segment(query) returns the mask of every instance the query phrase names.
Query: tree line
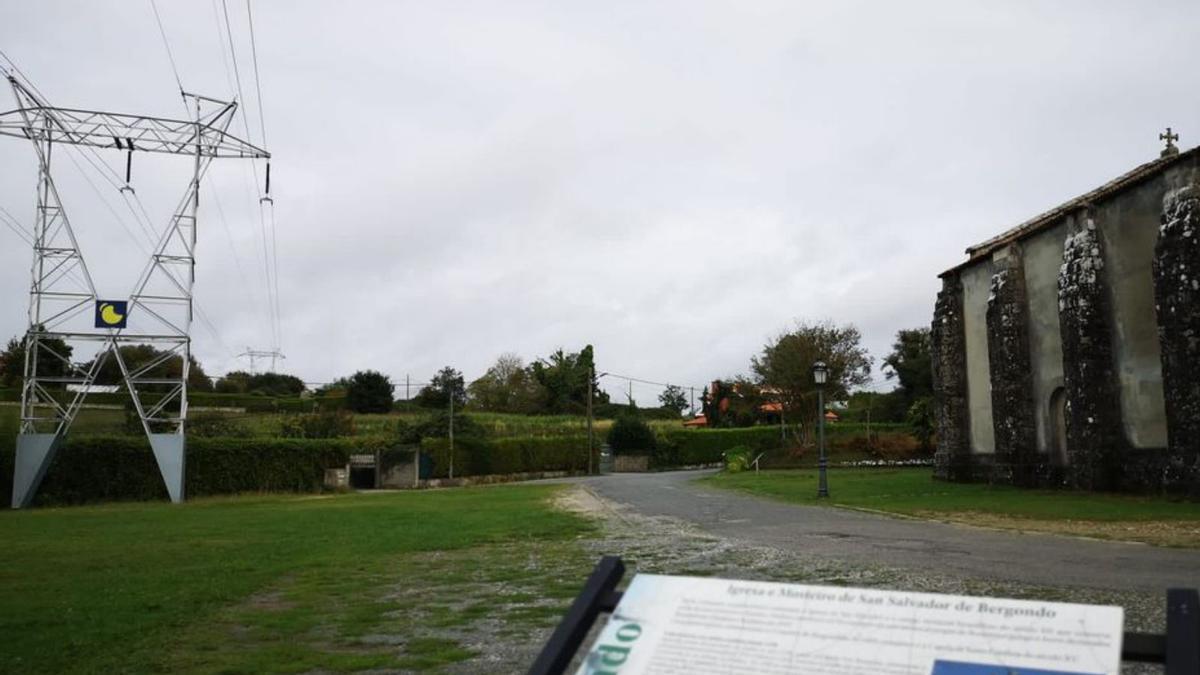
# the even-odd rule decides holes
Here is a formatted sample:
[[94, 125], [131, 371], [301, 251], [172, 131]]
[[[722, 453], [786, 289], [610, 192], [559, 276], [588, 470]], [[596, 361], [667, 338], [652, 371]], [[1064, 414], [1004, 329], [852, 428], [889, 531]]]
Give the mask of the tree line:
[[[825, 400], [837, 403], [839, 414], [852, 421], [907, 422], [930, 431], [932, 384], [929, 328], [898, 331], [891, 353], [882, 360], [883, 373], [897, 384], [889, 393], [862, 389], [870, 383], [873, 360], [861, 344], [861, 332], [854, 326], [820, 322], [799, 322], [770, 339], [750, 361], [749, 374], [716, 379], [700, 396], [700, 406], [709, 427], [730, 427], [811, 419], [815, 415], [816, 391], [811, 368], [819, 360], [828, 366]], [[455, 409], [522, 414], [585, 414], [590, 388], [593, 408], [601, 417], [613, 417], [634, 408], [632, 399], [626, 406], [615, 404], [598, 385], [593, 346], [587, 345], [575, 353], [560, 349], [529, 364], [515, 353], [503, 353], [481, 377], [469, 382], [452, 366], [443, 367], [413, 398], [411, 404], [428, 409], [447, 409], [453, 401]], [[198, 361], [191, 359], [188, 381], [191, 391], [290, 397], [305, 393], [305, 383], [293, 374], [232, 372], [215, 379], [208, 376]], [[385, 373], [364, 369], [318, 388], [316, 398], [343, 398], [349, 409], [362, 413], [382, 413], [394, 410], [396, 385]], [[120, 345], [120, 355], [132, 372], [152, 363], [148, 377], [179, 377], [183, 359], [150, 345]], [[14, 337], [0, 353], [0, 387], [19, 387], [24, 370], [24, 341]], [[60, 340], [43, 341], [42, 372], [65, 376], [71, 369], [72, 348]], [[671, 384], [660, 393], [658, 412], [676, 416], [691, 408], [686, 391]], [[109, 356], [98, 371], [96, 384], [117, 386], [123, 383], [117, 360]], [[73, 365], [86, 372], [93, 364], [89, 361]]]

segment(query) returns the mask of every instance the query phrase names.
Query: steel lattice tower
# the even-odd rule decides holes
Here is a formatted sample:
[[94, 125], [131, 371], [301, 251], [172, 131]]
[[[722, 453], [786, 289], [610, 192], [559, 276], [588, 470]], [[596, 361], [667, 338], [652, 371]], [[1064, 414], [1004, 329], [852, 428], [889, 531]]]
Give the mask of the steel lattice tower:
[[[238, 104], [184, 93], [196, 119], [184, 120], [53, 107], [12, 76], [8, 77], [19, 107], [0, 115], [0, 135], [27, 139], [35, 149], [39, 173], [21, 411], [15, 461], [12, 507], [29, 506], [45, 473], [107, 359], [114, 358], [150, 443], [170, 497], [175, 503], [184, 500], [185, 432], [187, 418], [197, 223], [200, 183], [211, 161], [217, 158], [270, 158], [269, 152], [226, 133]], [[127, 328], [79, 328], [80, 318], [101, 302], [52, 176], [51, 161], [55, 145], [73, 145], [127, 152], [150, 152], [182, 155], [192, 158], [193, 173], [187, 189], [162, 232], [127, 301]], [[157, 345], [165, 354], [131, 371], [117, 347], [132, 343]], [[54, 349], [59, 342], [100, 344], [96, 357], [86, 371]], [[179, 376], [151, 376], [153, 369], [178, 356], [182, 360]], [[69, 392], [67, 384], [80, 385]]]

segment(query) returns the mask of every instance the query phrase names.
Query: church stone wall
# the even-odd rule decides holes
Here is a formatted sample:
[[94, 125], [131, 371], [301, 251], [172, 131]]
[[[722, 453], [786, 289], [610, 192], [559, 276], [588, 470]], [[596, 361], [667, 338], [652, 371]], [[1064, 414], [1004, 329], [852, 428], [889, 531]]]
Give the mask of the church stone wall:
[[1193, 183], [1168, 192], [1164, 198], [1160, 230], [1154, 257], [1155, 301], [1164, 375], [1165, 411], [1170, 430], [1165, 462], [1161, 474], [1163, 489], [1172, 494], [1200, 498], [1200, 183]]
[[1114, 370], [1112, 311], [1107, 284], [1107, 267], [1104, 246], [1094, 219], [1085, 210], [1068, 218], [1062, 265], [1057, 284], [1062, 342], [1066, 405], [1067, 479], [1073, 487], [1091, 490], [1110, 490], [1117, 488], [1122, 431], [1117, 379]]
[[965, 335], [963, 320], [963, 295], [961, 282], [957, 275], [949, 275], [943, 278], [943, 287], [937, 298], [931, 330], [931, 351], [938, 437], [934, 473], [937, 478], [956, 481], [971, 480], [971, 447], [968, 417]]
[[1030, 362], [1033, 386], [1034, 417], [1037, 449], [1044, 456], [1043, 460], [1058, 465], [1065, 464], [1065, 448], [1060, 447], [1059, 437], [1060, 413], [1055, 409], [1056, 395], [1064, 385], [1061, 330], [1058, 309], [1057, 279], [1063, 260], [1063, 246], [1066, 235], [1066, 225], [1060, 225], [1039, 233], [1022, 242], [1028, 311]]
[[1035, 484], [1038, 460], [1033, 394], [1033, 377], [1030, 359], [1028, 302], [1021, 248], [1014, 243], [993, 255], [994, 272], [991, 277], [986, 313], [995, 452], [992, 465], [992, 482], [1028, 486]]
[[934, 376], [940, 443], [934, 475], [953, 480], [988, 480], [1026, 485], [1070, 485], [1079, 489], [1161, 492], [1200, 500], [1200, 149], [1148, 169], [1143, 168], [1056, 211], [1055, 220], [1041, 220], [1024, 234], [945, 274], [933, 322]]
[[1152, 264], [1162, 211], [1162, 198], [1167, 189], [1165, 176], [1160, 175], [1095, 206], [1092, 216], [1102, 241], [1106, 267], [1105, 272], [1111, 298], [1111, 317], [1116, 375], [1120, 389], [1122, 432], [1129, 447], [1140, 449], [1163, 448], [1167, 443], [1167, 429], [1161, 370], [1162, 363], [1155, 312]]
[[968, 417], [972, 452], [977, 455], [992, 455], [995, 450], [995, 443], [992, 410], [990, 362], [988, 352], [987, 309], [987, 299], [990, 293], [992, 266], [988, 260], [960, 271], [960, 276], [963, 292], [963, 316], [966, 356], [967, 398], [969, 413]]

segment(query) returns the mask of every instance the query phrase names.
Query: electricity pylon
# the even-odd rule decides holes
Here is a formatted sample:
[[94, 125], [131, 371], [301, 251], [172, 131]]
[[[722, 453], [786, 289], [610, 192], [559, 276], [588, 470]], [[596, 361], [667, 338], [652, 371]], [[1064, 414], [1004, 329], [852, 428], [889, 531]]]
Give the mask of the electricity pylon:
[[[184, 500], [185, 436], [188, 402], [196, 238], [200, 182], [213, 158], [270, 158], [268, 152], [226, 133], [238, 104], [185, 93], [194, 121], [53, 107], [15, 78], [8, 76], [19, 108], [0, 114], [0, 135], [31, 140], [37, 157], [39, 173], [21, 411], [16, 450], [12, 508], [28, 506], [100, 370], [110, 357], [116, 361], [150, 443], [172, 502]], [[74, 145], [95, 148], [183, 155], [192, 158], [193, 176], [127, 300], [104, 300], [98, 294], [50, 170], [55, 145]], [[131, 343], [157, 344], [165, 354], [131, 371], [118, 346]], [[54, 348], [59, 342], [99, 344], [99, 351], [86, 371]], [[177, 357], [182, 361], [178, 376], [159, 377], [151, 371]], [[94, 309], [94, 322], [86, 323], [88, 309]]]
[[277, 360], [286, 358], [279, 349], [267, 350], [255, 350], [247, 347], [246, 351], [236, 356], [239, 358], [248, 358], [250, 366], [250, 374], [257, 374], [256, 363], [258, 359], [269, 359], [271, 364], [268, 373], [276, 373], [276, 364]]

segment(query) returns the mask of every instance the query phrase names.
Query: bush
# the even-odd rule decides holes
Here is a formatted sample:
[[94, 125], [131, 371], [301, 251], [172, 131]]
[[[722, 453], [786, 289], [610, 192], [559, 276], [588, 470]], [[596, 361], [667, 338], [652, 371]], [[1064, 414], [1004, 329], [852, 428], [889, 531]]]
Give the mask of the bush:
[[907, 421], [913, 430], [913, 434], [920, 444], [922, 449], [927, 451], [932, 449], [932, 442], [935, 432], [934, 409], [931, 397], [920, 397], [910, 407], [907, 413]]
[[[450, 416], [446, 410], [437, 410], [415, 427], [415, 432], [419, 438], [449, 438]], [[454, 424], [454, 433], [456, 440], [463, 438], [482, 438], [486, 437], [486, 431], [469, 415], [456, 413], [453, 420]]]
[[[322, 489], [325, 469], [344, 466], [352, 453], [371, 452], [388, 447], [388, 439], [366, 437], [353, 439], [310, 440], [198, 438], [188, 438], [185, 493], [188, 497], [249, 492], [313, 492]], [[35, 505], [70, 504], [101, 501], [166, 499], [167, 495], [148, 443], [144, 437], [128, 436], [70, 436], [52, 464], [38, 492]], [[13, 452], [10, 446], [4, 445], [0, 455], [0, 496], [7, 504], [11, 499]]]
[[752, 450], [744, 446], [736, 446], [726, 451], [724, 456], [725, 464], [725, 471], [729, 473], [737, 473], [745, 470], [750, 466]]
[[334, 410], [284, 417], [281, 424], [280, 435], [284, 438], [325, 439], [353, 436], [355, 432], [354, 418], [349, 412], [339, 409]]
[[625, 454], [640, 454], [653, 455], [657, 445], [655, 435], [647, 423], [639, 417], [625, 416], [617, 419], [612, 426], [607, 434], [606, 441], [611, 448], [614, 455]]
[[[189, 438], [245, 438], [253, 436], [253, 432], [238, 420], [226, 414], [211, 412], [191, 413], [185, 427]], [[126, 422], [127, 432], [130, 424], [134, 424], [132, 432], [135, 436], [144, 432], [140, 425], [140, 421], [130, 404], [126, 411]]]
[[593, 415], [599, 419], [618, 419], [628, 416], [635, 415], [644, 419], [659, 420], [679, 420], [681, 416], [679, 411], [669, 408], [644, 408], [632, 407], [626, 404], [610, 403], [598, 403], [593, 406]]

